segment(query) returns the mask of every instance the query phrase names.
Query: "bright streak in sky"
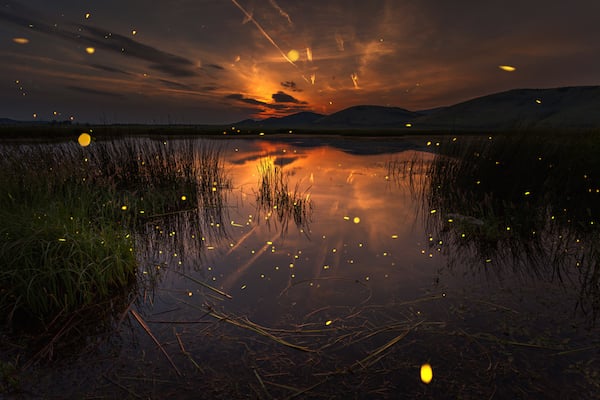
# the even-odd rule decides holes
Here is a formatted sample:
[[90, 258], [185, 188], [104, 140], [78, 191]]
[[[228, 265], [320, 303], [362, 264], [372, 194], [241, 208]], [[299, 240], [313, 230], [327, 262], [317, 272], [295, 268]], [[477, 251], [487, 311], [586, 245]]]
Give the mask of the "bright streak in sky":
[[516, 71], [516, 68], [514, 66], [506, 65], [500, 65], [499, 68], [504, 71], [508, 72], [512, 72]]
[[351, 78], [354, 86], [357, 90], [359, 88], [358, 81], [358, 77], [357, 73], [353, 73], [352, 75], [351, 73]]
[[255, 19], [251, 13], [250, 13], [244, 8], [235, 0], [231, 0], [233, 4], [241, 10], [244, 14], [248, 21], [251, 21], [257, 28], [261, 33], [280, 53], [284, 58], [288, 62], [295, 66], [294, 61], [289, 58], [283, 51], [280, 47], [273, 39]]
[[306, 53], [307, 59], [310, 63], [311, 62], [313, 61], [313, 56], [312, 51], [311, 49], [307, 47], [306, 49]]

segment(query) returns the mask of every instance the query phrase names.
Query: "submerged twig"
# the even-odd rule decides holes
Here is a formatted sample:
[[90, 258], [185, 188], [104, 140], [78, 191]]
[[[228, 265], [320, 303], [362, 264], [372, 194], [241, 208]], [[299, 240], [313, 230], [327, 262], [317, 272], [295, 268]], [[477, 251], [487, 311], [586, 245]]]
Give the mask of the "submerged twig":
[[384, 345], [379, 348], [361, 360], [355, 362], [350, 368], [351, 369], [355, 368], [356, 366], [360, 366], [361, 368], [365, 368], [373, 364], [383, 357], [383, 353], [407, 336], [410, 331], [420, 325], [423, 322], [421, 321], [411, 327], [401, 334], [397, 336]]
[[262, 388], [266, 394], [267, 396], [267, 398], [272, 398], [272, 397], [268, 391], [261, 377], [258, 373], [256, 369], [253, 369], [254, 374], [256, 377]]
[[197, 369], [199, 372], [204, 373], [204, 371], [196, 362], [190, 353], [185, 349], [179, 333], [176, 332], [175, 328], [173, 328], [173, 331], [182, 352], [192, 363]]
[[161, 351], [167, 359], [177, 374], [177, 375], [182, 376], [181, 372], [179, 370], [176, 366], [171, 358], [162, 345], [158, 340], [152, 333], [148, 326], [142, 318], [135, 310], [131, 309], [130, 312], [146, 332], [156, 344]]
[[186, 278], [196, 283], [225, 297], [229, 299], [233, 299], [234, 298], [230, 295], [214, 287], [194, 278], [183, 273], [179, 272], [177, 272], [177, 273]]
[[252, 322], [248, 320], [242, 321], [232, 319], [228, 316], [219, 314], [216, 311], [212, 310], [209, 313], [209, 315], [223, 322], [226, 322], [232, 325], [252, 331], [270, 339], [287, 347], [297, 350], [305, 352], [316, 352], [309, 348], [291, 343], [281, 338], [279, 338], [268, 332], [267, 329]]

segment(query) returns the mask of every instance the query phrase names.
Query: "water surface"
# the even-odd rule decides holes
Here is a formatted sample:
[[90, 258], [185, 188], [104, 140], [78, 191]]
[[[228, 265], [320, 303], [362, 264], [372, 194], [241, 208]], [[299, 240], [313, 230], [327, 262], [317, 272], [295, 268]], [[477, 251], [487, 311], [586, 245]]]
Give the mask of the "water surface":
[[[99, 343], [81, 356], [57, 361], [59, 369], [37, 368], [39, 384], [31, 384], [32, 393], [57, 393], [61, 395], [200, 398], [347, 398], [348, 394], [361, 398], [554, 398], [561, 393], [568, 398], [598, 393], [598, 342], [594, 316], [583, 291], [589, 281], [578, 269], [584, 250], [559, 262], [553, 247], [562, 247], [565, 230], [539, 226], [540, 252], [531, 258], [527, 246], [510, 248], [510, 244], [527, 241], [513, 234], [517, 225], [497, 228], [474, 205], [471, 212], [437, 191], [452, 175], [435, 174], [437, 143], [428, 139], [356, 140], [298, 138], [277, 140], [220, 140], [227, 183], [217, 182], [209, 189], [212, 202], [190, 203], [190, 211], [149, 220], [136, 236], [141, 286], [136, 300], [116, 331], [92, 340]], [[420, 382], [419, 369], [428, 362], [435, 373], [431, 384]], [[547, 269], [539, 266], [540, 254], [544, 254]], [[484, 230], [487, 242], [495, 245], [481, 247]], [[144, 329], [133, 313], [148, 325]], [[177, 140], [170, 141], [176, 152]]]

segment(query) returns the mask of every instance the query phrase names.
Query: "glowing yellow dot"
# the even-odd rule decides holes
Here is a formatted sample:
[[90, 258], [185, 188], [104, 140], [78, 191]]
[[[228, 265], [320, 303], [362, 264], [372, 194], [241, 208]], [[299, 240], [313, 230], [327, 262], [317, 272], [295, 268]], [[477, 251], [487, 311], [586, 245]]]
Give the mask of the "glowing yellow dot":
[[291, 49], [287, 54], [288, 59], [293, 62], [297, 61], [298, 60], [300, 55], [298, 51], [294, 49]]
[[14, 43], [21, 44], [25, 44], [29, 43], [29, 39], [21, 37], [16, 37], [12, 39]]
[[78, 144], [79, 142], [80, 146], [85, 147], [89, 146], [91, 142], [91, 136], [87, 133], [82, 133], [78, 138]]
[[355, 224], [359, 224], [360, 222], [360, 218], [358, 217], [354, 217], [353, 221]]
[[537, 99], [534, 101], [538, 104], [541, 104], [542, 103], [541, 99]]
[[90, 54], [90, 55], [95, 53], [95, 51], [96, 51], [94, 47], [88, 47], [84, 50], [89, 54]]
[[507, 65], [500, 65], [499, 68], [504, 71], [509, 72], [513, 72], [517, 69], [513, 66]]
[[182, 201], [186, 201], [187, 199], [188, 198], [184, 195], [182, 195], [181, 198]]
[[413, 126], [412, 125], [411, 123], [407, 123], [406, 122], [405, 127], [409, 128]]
[[85, 15], [85, 19], [89, 19], [91, 15], [90, 13], [86, 13]]
[[134, 37], [137, 33], [137, 31], [136, 30], [132, 30], [132, 35], [134, 35]]
[[420, 376], [423, 383], [428, 384], [432, 381], [433, 377], [433, 374], [432, 369], [430, 365], [426, 363], [421, 366], [420, 371]]
[[325, 325], [327, 326], [331, 325], [333, 321], [331, 320], [327, 320], [329, 321], [326, 321]]

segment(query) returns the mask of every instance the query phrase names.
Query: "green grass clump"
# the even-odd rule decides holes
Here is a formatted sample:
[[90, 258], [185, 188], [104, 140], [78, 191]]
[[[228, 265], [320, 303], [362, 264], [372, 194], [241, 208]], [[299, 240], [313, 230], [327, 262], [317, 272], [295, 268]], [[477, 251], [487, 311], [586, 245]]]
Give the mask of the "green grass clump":
[[[116, 301], [114, 296], [129, 293], [137, 278], [136, 261], [145, 248], [152, 248], [150, 230], [159, 226], [170, 232], [174, 220], [184, 219], [200, 237], [204, 235], [200, 226], [211, 224], [222, 227], [223, 191], [230, 185], [223, 168], [220, 148], [202, 142], [186, 140], [164, 141], [125, 138], [117, 141], [95, 142], [88, 147], [81, 147], [76, 142], [45, 144], [35, 143], [0, 146], [0, 309], [0, 315], [5, 317], [3, 323], [46, 324], [60, 315], [66, 316], [98, 303]], [[183, 249], [175, 248], [171, 253], [183, 254]]]
[[7, 324], [34, 325], [48, 321], [61, 313], [69, 313], [110, 297], [115, 291], [123, 288], [135, 281], [135, 258], [132, 239], [115, 214], [100, 204], [113, 195], [108, 188], [96, 187], [85, 182], [64, 181], [59, 173], [55, 174], [42, 170], [37, 171], [21, 168], [18, 175], [14, 173], [16, 164], [7, 163], [5, 158], [0, 183], [4, 189], [0, 197], [0, 288], [0, 315], [5, 315]]

